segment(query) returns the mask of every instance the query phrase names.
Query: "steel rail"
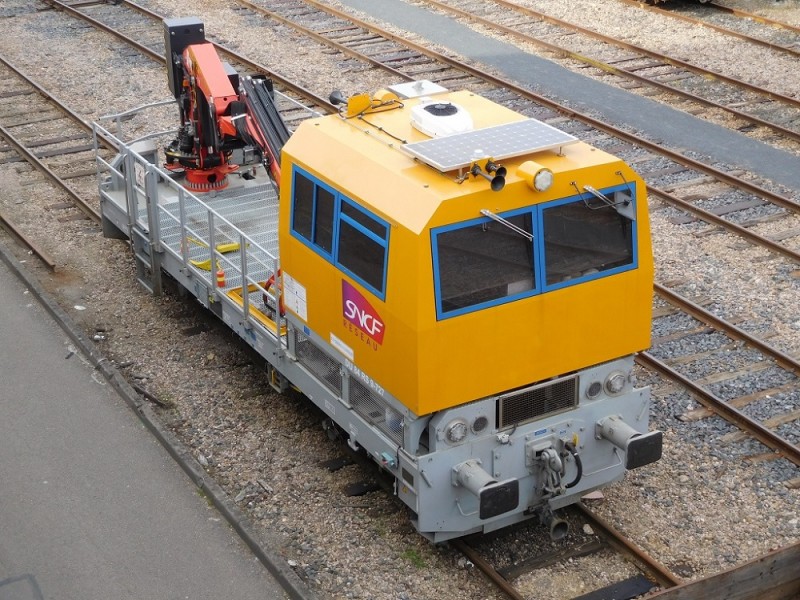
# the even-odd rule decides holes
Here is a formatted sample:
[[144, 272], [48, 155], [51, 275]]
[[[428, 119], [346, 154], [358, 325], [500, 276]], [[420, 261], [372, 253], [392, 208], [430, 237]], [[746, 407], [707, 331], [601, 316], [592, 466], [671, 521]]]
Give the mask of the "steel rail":
[[647, 351], [636, 355], [636, 362], [642, 366], [658, 373], [665, 377], [674, 381], [688, 389], [696, 399], [710, 410], [752, 436], [768, 447], [785, 457], [796, 465], [800, 466], [800, 448], [748, 416], [707, 390], [676, 371]]
[[[485, 27], [495, 29], [520, 40], [546, 49], [550, 51], [573, 59], [606, 72], [644, 84], [708, 107], [718, 109], [750, 123], [768, 128], [786, 137], [800, 142], [800, 133], [758, 117], [691, 93], [613, 65], [598, 59], [591, 58], [558, 45], [521, 32], [517, 29], [497, 23], [459, 8], [447, 5], [437, 0], [425, 0], [425, 2], [439, 9], [476, 22]], [[238, 0], [242, 2], [247, 0]]]
[[790, 259], [800, 264], [800, 252], [787, 247], [764, 236], [758, 234], [742, 226], [727, 220], [713, 213], [696, 206], [690, 202], [675, 196], [655, 186], [647, 185], [648, 191], [653, 195], [678, 208], [696, 216], [703, 221], [719, 226], [751, 242]]
[[123, 40], [134, 47], [141, 52], [156, 61], [165, 62], [165, 58], [153, 50], [115, 30], [111, 27], [59, 0], [42, 0], [50, 5], [60, 9], [73, 16], [90, 23], [96, 28], [101, 30]]
[[303, 0], [303, 2], [335, 16], [348, 20], [368, 30], [403, 44], [425, 55], [438, 60], [450, 66], [464, 71], [475, 77], [498, 86], [503, 87], [523, 97], [547, 107], [564, 115], [581, 121], [599, 130], [647, 149], [658, 155], [666, 156], [678, 164], [706, 173], [721, 181], [765, 199], [777, 205], [800, 214], [800, 203], [745, 180], [683, 155], [679, 152], [666, 148], [662, 145], [651, 141], [608, 124], [583, 112], [572, 109], [548, 98], [521, 87], [512, 81], [487, 73], [466, 63], [429, 49], [422, 45], [402, 38], [373, 24], [367, 22], [315, 0]]
[[717, 316], [674, 291], [655, 282], [654, 290], [669, 303], [680, 308], [698, 320], [725, 333], [731, 337], [757, 349], [774, 360], [782, 367], [800, 377], [800, 361], [738, 327]]
[[463, 554], [474, 564], [503, 592], [513, 600], [526, 600], [500, 573], [473, 548], [461, 539], [453, 539], [448, 543], [454, 548]]
[[74, 202], [78, 208], [82, 210], [86, 215], [96, 222], [100, 223], [101, 219], [100, 214], [75, 192], [67, 186], [65, 182], [59, 177], [20, 141], [4, 127], [0, 124], [0, 135], [28, 162], [43, 173], [66, 192]]
[[[709, 70], [699, 66], [677, 58], [667, 56], [640, 46], [628, 43], [581, 26], [573, 24], [517, 4], [508, 0], [491, 0], [495, 3], [523, 14], [537, 18], [549, 23], [572, 29], [613, 45], [649, 56], [675, 66], [679, 66], [692, 72], [755, 92], [775, 99], [779, 99], [789, 105], [800, 107], [800, 100], [780, 93], [765, 90], [742, 80]], [[639, 4], [638, 0], [621, 0], [627, 3]]]
[[728, 7], [712, 1], [707, 3], [707, 5], [719, 10], [756, 21], [761, 23], [799, 33], [800, 33], [800, 27], [759, 15], [735, 8], [731, 7]]
[[667, 588], [681, 584], [682, 580], [675, 575], [665, 566], [650, 556], [599, 515], [591, 510], [582, 502], [577, 502], [575, 506], [591, 523], [596, 529], [602, 530], [604, 534], [617, 549], [623, 553], [630, 555], [635, 561], [639, 561], [656, 579], [661, 586]]
[[8, 229], [11, 234], [29, 248], [31, 252], [39, 258], [52, 273], [56, 268], [56, 263], [51, 257], [34, 242], [24, 235], [20, 229], [6, 216], [0, 211], [0, 222]]
[[[26, 75], [6, 58], [0, 54], [0, 62], [21, 79], [36, 90], [41, 96], [55, 104], [59, 110], [67, 114], [80, 126], [92, 135], [92, 128], [90, 124], [84, 121], [82, 117], [68, 107], [64, 103]], [[102, 141], [104, 146], [109, 149], [117, 149], [116, 143], [110, 138], [104, 135], [97, 135]]]
[[[639, 0], [622, 0], [623, 2], [640, 7], [645, 7], [649, 10], [695, 25], [700, 25], [708, 28], [720, 33], [780, 52], [786, 53], [796, 58], [800, 56], [800, 51], [794, 49], [789, 47], [783, 46], [733, 30], [723, 26], [714, 24], [704, 20], [668, 10], [645, 4]], [[733, 9], [726, 9], [726, 12], [733, 13]], [[725, 8], [718, 5], [713, 5], [719, 8]]]

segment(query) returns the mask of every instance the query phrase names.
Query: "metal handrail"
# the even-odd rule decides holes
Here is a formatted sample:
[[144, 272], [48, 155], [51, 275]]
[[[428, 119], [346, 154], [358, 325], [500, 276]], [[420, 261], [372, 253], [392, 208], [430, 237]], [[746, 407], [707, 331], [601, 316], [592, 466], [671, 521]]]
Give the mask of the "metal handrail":
[[[148, 135], [133, 142], [124, 142], [99, 123], [95, 123], [95, 131], [108, 136], [116, 142], [125, 168], [124, 172], [116, 168], [109, 162], [97, 156], [98, 176], [108, 172], [114, 189], [124, 190], [130, 225], [146, 226], [156, 237], [152, 240], [154, 252], [166, 252], [181, 262], [183, 267], [208, 283], [213, 293], [213, 300], [227, 303], [251, 326], [257, 327], [276, 339], [283, 348], [281, 328], [284, 324], [278, 308], [276, 315], [276, 333], [265, 327], [251, 313], [247, 290], [254, 286], [258, 291], [274, 300], [276, 308], [282, 305], [282, 292], [279, 284], [274, 287], [275, 292], [266, 289], [252, 272], [259, 271], [279, 277], [279, 258], [237, 227], [219, 212], [174, 180], [169, 172], [154, 164], [132, 147]], [[215, 285], [216, 266], [221, 264], [233, 278], [241, 280], [243, 304], [237, 303]], [[191, 263], [188, 239], [198, 239], [208, 243], [208, 259], [211, 265], [208, 273]], [[172, 209], [173, 197], [163, 203], [164, 193], [157, 185], [140, 185], [135, 176], [126, 176], [136, 172], [137, 166], [144, 170], [145, 177], [164, 184], [175, 193], [178, 205]], [[164, 241], [159, 231], [162, 220], [174, 223], [180, 233], [180, 244], [177, 248]], [[187, 221], [187, 203], [206, 215], [198, 217], [208, 228], [208, 239], [204, 240], [203, 234]], [[217, 250], [220, 239], [239, 244], [239, 260], [232, 260]], [[144, 197], [148, 210], [142, 211], [140, 193]], [[112, 119], [138, 110], [107, 116]], [[143, 108], [164, 105], [157, 103]], [[146, 192], [149, 186], [151, 195]]]

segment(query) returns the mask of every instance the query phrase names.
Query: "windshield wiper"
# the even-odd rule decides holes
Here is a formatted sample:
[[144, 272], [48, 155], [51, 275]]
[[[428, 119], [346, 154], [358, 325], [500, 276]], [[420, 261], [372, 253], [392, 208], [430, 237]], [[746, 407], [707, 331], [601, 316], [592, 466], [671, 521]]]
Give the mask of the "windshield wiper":
[[486, 209], [481, 209], [480, 213], [501, 224], [532, 242], [534, 237], [533, 234], [528, 232], [496, 214]]

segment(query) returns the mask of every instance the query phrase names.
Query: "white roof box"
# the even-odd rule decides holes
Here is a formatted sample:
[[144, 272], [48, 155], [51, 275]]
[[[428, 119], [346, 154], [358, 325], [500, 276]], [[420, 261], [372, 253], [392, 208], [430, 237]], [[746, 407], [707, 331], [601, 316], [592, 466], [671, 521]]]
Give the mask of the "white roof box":
[[388, 89], [397, 95], [402, 99], [407, 99], [443, 93], [449, 91], [445, 87], [427, 80], [418, 80], [416, 81], [406, 82], [389, 86]]
[[460, 105], [446, 101], [439, 101], [424, 97], [419, 104], [411, 109], [411, 123], [414, 128], [431, 137], [444, 137], [454, 134], [467, 132], [473, 130], [473, 122], [469, 113]]

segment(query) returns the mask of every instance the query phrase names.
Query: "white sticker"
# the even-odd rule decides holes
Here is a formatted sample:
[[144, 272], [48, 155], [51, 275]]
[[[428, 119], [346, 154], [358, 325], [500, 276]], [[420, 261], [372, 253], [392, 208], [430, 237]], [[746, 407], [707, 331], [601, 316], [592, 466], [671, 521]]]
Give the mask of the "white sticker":
[[146, 176], [145, 167], [141, 163], [137, 162], [134, 165], [135, 182], [138, 187], [144, 189], [145, 187], [145, 174]]
[[351, 361], [355, 360], [354, 359], [354, 352], [352, 348], [346, 344], [339, 338], [332, 333], [330, 335], [330, 341], [331, 345], [335, 348]]
[[286, 307], [299, 316], [302, 320], [307, 321], [307, 309], [306, 288], [285, 272], [283, 272], [284, 296], [284, 302]]
[[326, 409], [331, 415], [335, 415], [336, 410], [335, 406], [332, 402], [327, 399], [326, 399], [324, 404]]

